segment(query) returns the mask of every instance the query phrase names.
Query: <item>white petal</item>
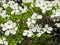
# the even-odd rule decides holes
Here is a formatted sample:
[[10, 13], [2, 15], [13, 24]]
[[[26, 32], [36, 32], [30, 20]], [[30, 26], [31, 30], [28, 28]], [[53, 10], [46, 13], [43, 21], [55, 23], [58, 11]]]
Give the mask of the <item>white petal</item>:
[[16, 31], [15, 30], [11, 30], [10, 33], [14, 35], [15, 33], [16, 35]]
[[15, 13], [15, 10], [14, 10], [10, 13], [13, 14]]
[[5, 33], [6, 36], [9, 36], [10, 32], [7, 30]]
[[51, 27], [49, 27], [48, 30], [51, 31], [54, 29]]
[[0, 44], [3, 44], [3, 42], [0, 38]]
[[23, 36], [26, 36], [27, 34], [28, 33], [23, 33]]
[[43, 16], [39, 15], [38, 14], [37, 19], [42, 19], [42, 17]]
[[8, 42], [6, 41], [4, 41], [4, 45], [8, 45]]

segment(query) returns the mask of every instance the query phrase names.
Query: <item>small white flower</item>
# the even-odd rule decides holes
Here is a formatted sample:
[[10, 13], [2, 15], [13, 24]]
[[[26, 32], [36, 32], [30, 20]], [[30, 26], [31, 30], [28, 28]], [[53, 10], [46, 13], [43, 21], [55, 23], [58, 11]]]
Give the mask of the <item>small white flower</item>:
[[35, 19], [36, 19], [37, 15], [37, 13], [33, 13], [32, 17], [30, 18]]
[[34, 24], [30, 24], [29, 23], [28, 28], [32, 29], [30, 28], [34, 28]]
[[23, 13], [27, 11], [28, 9], [25, 5], [24, 8], [20, 9], [21, 11], [21, 13]]
[[1, 5], [6, 9], [8, 9], [6, 8], [10, 5], [6, 4]]
[[43, 31], [48, 33], [52, 33], [50, 32], [54, 29], [53, 28], [48, 26], [48, 23], [47, 25], [46, 23], [45, 28], [43, 28]]
[[33, 32], [29, 30], [27, 34], [27, 37], [31, 37], [33, 34]]
[[33, 32], [29, 30], [25, 30], [23, 34], [23, 36], [31, 37], [33, 34]]
[[28, 26], [32, 24], [35, 24], [37, 22], [35, 20], [28, 18], [26, 23], [27, 23]]
[[28, 31], [26, 29], [23, 34], [23, 36], [26, 36]]
[[20, 11], [19, 10], [15, 10], [17, 11], [14, 13], [19, 15], [20, 13]]

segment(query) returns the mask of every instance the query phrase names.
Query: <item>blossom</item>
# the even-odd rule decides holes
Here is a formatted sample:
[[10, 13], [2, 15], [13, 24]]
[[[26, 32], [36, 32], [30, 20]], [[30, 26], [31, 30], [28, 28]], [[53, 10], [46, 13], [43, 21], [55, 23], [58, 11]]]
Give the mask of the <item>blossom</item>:
[[32, 24], [35, 24], [36, 22], [34, 19], [28, 18], [26, 23], [27, 23], [28, 26]]
[[33, 34], [34, 33], [30, 30], [26, 30], [23, 32], [23, 36], [31, 37]]
[[43, 29], [44, 32], [51, 33], [51, 32], [53, 29], [53, 28], [48, 26], [48, 24], [45, 24], [45, 27]]
[[8, 9], [6, 8], [10, 5], [6, 4], [1, 5], [5, 8], [3, 9]]

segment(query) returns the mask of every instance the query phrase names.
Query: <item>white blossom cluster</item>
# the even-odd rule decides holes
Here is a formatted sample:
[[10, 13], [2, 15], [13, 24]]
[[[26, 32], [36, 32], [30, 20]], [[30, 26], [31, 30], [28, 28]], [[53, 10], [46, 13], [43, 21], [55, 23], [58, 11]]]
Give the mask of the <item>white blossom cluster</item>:
[[[47, 12], [45, 11], [47, 10], [51, 10], [53, 6], [54, 6], [58, 5], [56, 4], [60, 2], [57, 0], [51, 2], [49, 1], [40, 0], [36, 0], [36, 7], [40, 7], [41, 8], [43, 13]], [[43, 2], [43, 3], [42, 4], [42, 2]]]
[[[44, 1], [44, 0], [22, 0], [23, 3], [26, 2], [26, 3], [33, 3], [31, 4], [32, 7], [28, 7], [28, 6], [23, 5], [24, 7], [18, 5], [19, 4], [14, 2], [14, 1], [11, 1], [9, 0], [9, 2], [8, 3], [6, 3], [6, 0], [2, 1], [2, 7], [0, 7], [0, 15], [4, 19], [7, 17], [7, 19], [8, 21], [5, 23], [1, 23], [0, 26], [3, 33], [4, 33], [4, 36], [9, 36], [10, 34], [15, 35], [17, 33], [18, 27], [17, 25], [16, 22], [13, 22], [12, 20], [10, 20], [9, 16], [13, 15], [13, 14], [16, 16], [16, 15], [24, 14], [25, 12], [27, 12], [28, 8], [31, 8], [35, 6], [35, 7], [38, 7], [42, 9], [42, 12], [43, 14], [40, 14], [40, 13], [36, 13], [35, 11], [32, 15], [31, 17], [27, 18], [27, 21], [25, 23], [27, 24], [27, 27], [29, 28], [24, 30], [23, 34], [22, 34], [23, 36], [32, 37], [34, 34], [35, 36], [39, 37], [46, 32], [47, 33], [50, 34], [53, 29], [52, 26], [51, 26], [47, 23], [47, 24], [44, 24], [44, 26], [42, 24], [39, 24], [37, 23], [38, 20], [40, 21], [41, 19], [45, 18], [43, 17], [44, 15], [43, 14], [45, 14], [46, 11], [48, 10], [52, 10], [52, 13], [53, 13], [52, 15], [49, 15], [51, 19], [52, 19], [53, 21], [56, 22], [55, 24], [55, 26], [60, 27], [60, 23], [58, 23], [55, 21], [55, 18], [60, 18], [60, 2], [58, 0], [55, 0], [55, 1]], [[0, 44], [8, 45], [8, 43], [5, 38], [0, 39]], [[12, 11], [11, 12], [10, 15], [9, 14], [8, 15], [6, 11], [8, 7], [10, 7]], [[20, 22], [20, 18], [19, 19], [17, 19], [17, 22]], [[56, 9], [52, 10], [52, 7], [55, 7]], [[23, 22], [25, 21], [22, 20]], [[20, 43], [22, 42], [20, 41]], [[33, 6], [34, 3], [34, 6]], [[57, 8], [57, 7], [59, 7]], [[0, 1], [1, 2], [1, 1]], [[24, 17], [25, 18], [25, 17]], [[54, 19], [54, 20], [53, 20]], [[58, 19], [57, 20], [58, 20]], [[19, 25], [19, 24], [18, 24]]]
[[[44, 33], [46, 32], [50, 34], [53, 29], [51, 26], [50, 28], [48, 24], [45, 24], [44, 29], [41, 25], [40, 27], [38, 24], [33, 28], [28, 30], [24, 30], [23, 36], [32, 37], [33, 35], [37, 35], [35, 36], [39, 37]], [[36, 34], [34, 34], [35, 31]]]
[[60, 9], [55, 10], [51, 11], [54, 13], [51, 15], [51, 19], [52, 18], [58, 17], [56, 18], [60, 17]]
[[12, 35], [16, 34], [16, 32], [18, 28], [16, 25], [16, 23], [11, 21], [12, 20], [7, 20], [9, 21], [3, 24], [1, 24], [2, 30], [3, 31], [4, 31], [6, 36], [9, 36], [10, 34], [14, 34]]
[[54, 29], [51, 27], [50, 28], [48, 24], [47, 24], [43, 27], [45, 28], [39, 27], [38, 23], [37, 25], [35, 25], [36, 23], [36, 19], [42, 19], [42, 16], [37, 14], [38, 13], [33, 13], [32, 17], [27, 19], [27, 22], [26, 22], [28, 26], [29, 30], [25, 30], [23, 34], [23, 36], [32, 37], [32, 35], [34, 35], [33, 31], [34, 32], [37, 32], [37, 34], [35, 34], [36, 36], [40, 37], [43, 33], [47, 32], [48, 33], [52, 33], [50, 32]]
[[[38, 7], [40, 7], [42, 9], [42, 13], [44, 13], [48, 10], [51, 10], [53, 6], [57, 8], [57, 4], [58, 4], [60, 9], [60, 4], [59, 0], [50, 1], [40, 0], [36, 0], [35, 2], [35, 6]], [[35, 0], [22, 0], [22, 2], [26, 2], [27, 3], [33, 2], [33, 3], [31, 3], [31, 7], [35, 7], [33, 6], [34, 1]], [[42, 2], [43, 2], [43, 3], [42, 4]]]
[[33, 28], [35, 23], [36, 23], [36, 19], [42, 19], [42, 15], [38, 15], [37, 13], [33, 13], [31, 18], [28, 18], [26, 24], [27, 22], [27, 24], [29, 28]]
[[[4, 18], [10, 15], [6, 14], [6, 9], [9, 7], [12, 9], [11, 14], [16, 14], [16, 15], [20, 15], [22, 13], [26, 12], [28, 9], [27, 9], [27, 6], [24, 6], [24, 8], [22, 8], [21, 6], [18, 5], [18, 3], [15, 3], [14, 1], [9, 1], [7, 4], [6, 1], [4, 0], [4, 3], [2, 3], [2, 7], [0, 7], [0, 16], [2, 16]], [[2, 9], [4, 8], [5, 10]], [[2, 8], [2, 7], [4, 7]]]
[[6, 38], [2, 37], [4, 38], [0, 39], [0, 45], [3, 44], [1, 45], [5, 44], [3, 45], [8, 45], [8, 41], [7, 43]]

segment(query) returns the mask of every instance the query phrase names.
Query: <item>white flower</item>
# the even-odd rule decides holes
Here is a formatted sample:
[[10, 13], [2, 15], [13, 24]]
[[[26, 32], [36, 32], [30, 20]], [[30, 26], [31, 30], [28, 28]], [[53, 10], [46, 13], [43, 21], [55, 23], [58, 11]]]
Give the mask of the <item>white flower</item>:
[[36, 19], [36, 18], [38, 14], [37, 13], [33, 13], [32, 17], [30, 18], [35, 19]]
[[20, 11], [19, 10], [15, 10], [17, 11], [14, 13], [19, 15], [20, 13]]
[[28, 9], [25, 5], [24, 8], [20, 9], [22, 13], [26, 12]]
[[18, 42], [21, 43], [21, 41]]
[[35, 24], [37, 22], [35, 20], [28, 18], [26, 23], [27, 23], [28, 26], [32, 24]]
[[0, 44], [8, 45], [8, 41], [7, 43], [6, 38], [5, 39], [4, 37], [0, 39]]
[[25, 30], [23, 34], [23, 36], [31, 37], [33, 34], [34, 33], [30, 30]]
[[1, 5], [6, 9], [8, 9], [6, 8], [10, 5], [6, 4]]
[[29, 27], [27, 28], [31, 28], [29, 29], [34, 28], [34, 24], [31, 24], [27, 26]]
[[48, 33], [52, 33], [50, 32], [54, 29], [53, 28], [48, 26], [48, 24], [45, 24], [45, 28], [43, 28], [43, 31]]
[[26, 36], [28, 31], [26, 29], [23, 34], [23, 36]]

